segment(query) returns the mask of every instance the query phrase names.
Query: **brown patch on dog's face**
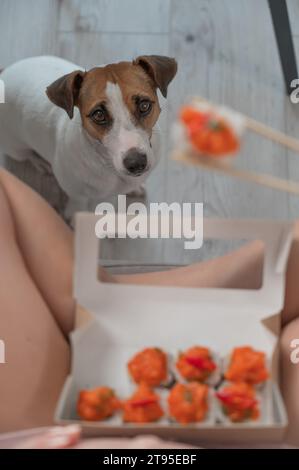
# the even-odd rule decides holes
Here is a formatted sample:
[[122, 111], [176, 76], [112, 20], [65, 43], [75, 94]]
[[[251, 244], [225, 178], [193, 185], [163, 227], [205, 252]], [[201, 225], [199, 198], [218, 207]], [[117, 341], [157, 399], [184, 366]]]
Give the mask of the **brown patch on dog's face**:
[[112, 108], [106, 93], [108, 82], [113, 83], [118, 85], [121, 91], [124, 104], [130, 114], [131, 121], [135, 126], [144, 129], [150, 136], [160, 113], [160, 108], [154, 82], [139, 65], [134, 65], [129, 62], [122, 62], [122, 63], [110, 65], [93, 69], [86, 73], [80, 91], [78, 101], [78, 105], [84, 127], [91, 137], [102, 141], [113, 125], [116, 116], [113, 116]]

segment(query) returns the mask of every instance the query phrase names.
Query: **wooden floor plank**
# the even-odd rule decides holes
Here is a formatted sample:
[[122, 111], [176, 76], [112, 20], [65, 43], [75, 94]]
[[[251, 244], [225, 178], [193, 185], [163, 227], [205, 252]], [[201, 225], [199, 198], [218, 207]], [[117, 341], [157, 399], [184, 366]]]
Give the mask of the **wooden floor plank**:
[[14, 0], [1, 0], [0, 9], [0, 68], [3, 68], [12, 63], [23, 58], [37, 55], [48, 54], [55, 54], [56, 50], [57, 26], [59, 6], [59, 0], [28, 0], [24, 1]]
[[78, 32], [82, 31], [97, 32], [136, 33], [145, 34], [168, 33], [168, 28], [169, 24], [168, 19], [170, 0], [151, 0], [150, 2], [137, 0], [84, 0], [84, 2], [77, 0], [63, 0], [62, 4], [59, 27], [60, 31], [65, 32]]

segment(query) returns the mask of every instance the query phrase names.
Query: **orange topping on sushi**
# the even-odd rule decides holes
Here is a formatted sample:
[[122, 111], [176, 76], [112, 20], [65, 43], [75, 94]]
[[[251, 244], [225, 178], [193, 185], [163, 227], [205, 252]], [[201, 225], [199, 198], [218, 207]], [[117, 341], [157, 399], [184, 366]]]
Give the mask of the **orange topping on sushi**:
[[207, 379], [215, 370], [216, 366], [215, 362], [211, 359], [211, 355], [209, 349], [204, 347], [196, 346], [191, 348], [184, 352], [180, 353], [177, 361], [176, 366], [182, 376], [187, 380], [196, 380], [203, 381]]
[[178, 423], [184, 424], [203, 421], [208, 410], [208, 386], [206, 385], [195, 382], [191, 382], [187, 384], [183, 384], [179, 383], [174, 386], [169, 393], [168, 400], [169, 413]]
[[180, 118], [187, 130], [191, 142], [194, 148], [201, 153], [210, 156], [218, 157], [228, 154], [238, 152], [240, 144], [237, 136], [227, 121], [212, 111], [200, 111], [191, 106], [184, 106], [181, 111]]
[[161, 349], [155, 348], [147, 348], [142, 351], [138, 353], [129, 361], [128, 365], [128, 369], [131, 376], [135, 383], [139, 383], [144, 382], [151, 386], [157, 386], [167, 379], [167, 356]]
[[159, 402], [160, 400], [159, 396], [145, 383], [141, 383], [138, 388], [132, 396], [127, 400], [123, 404], [123, 422], [140, 423], [144, 423], [153, 422], [159, 420], [164, 414]]
[[238, 347], [233, 350], [229, 366], [225, 374], [225, 378], [230, 381], [243, 381], [248, 383], [254, 385], [261, 383], [268, 379], [269, 375], [268, 371], [266, 367], [265, 353], [259, 351], [255, 351], [252, 347], [246, 346], [244, 347]]
[[120, 408], [120, 402], [115, 395], [113, 389], [103, 386], [104, 387], [99, 387], [92, 390], [84, 390], [80, 391], [77, 403], [77, 412], [80, 417], [85, 420], [92, 421], [100, 421], [105, 419], [113, 415], [116, 410]]
[[251, 419], [252, 420], [256, 420], [261, 415], [258, 406], [258, 402], [255, 397], [255, 391], [253, 387], [247, 383], [243, 382], [238, 382], [225, 387], [215, 394], [220, 402], [221, 402], [223, 411], [229, 418], [232, 422], [239, 422]]

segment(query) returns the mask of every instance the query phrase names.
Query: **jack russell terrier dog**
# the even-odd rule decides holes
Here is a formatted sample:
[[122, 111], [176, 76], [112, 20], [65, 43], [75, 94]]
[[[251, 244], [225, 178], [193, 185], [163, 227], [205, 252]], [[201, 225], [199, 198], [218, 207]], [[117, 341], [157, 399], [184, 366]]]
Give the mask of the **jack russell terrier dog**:
[[34, 165], [51, 168], [59, 184], [69, 198], [67, 212], [69, 218], [74, 211], [87, 209], [91, 201], [100, 202], [113, 195], [134, 193], [138, 194], [146, 178], [158, 162], [157, 131], [154, 127], [160, 114], [160, 108], [157, 95], [157, 88], [166, 98], [167, 88], [177, 71], [177, 62], [172, 58], [152, 55], [137, 57], [133, 62], [122, 62], [94, 68], [86, 71], [74, 64], [57, 57], [47, 56], [35, 57], [22, 60], [4, 69], [0, 76], [5, 86], [5, 103], [0, 105], [0, 151], [18, 161], [30, 160]]

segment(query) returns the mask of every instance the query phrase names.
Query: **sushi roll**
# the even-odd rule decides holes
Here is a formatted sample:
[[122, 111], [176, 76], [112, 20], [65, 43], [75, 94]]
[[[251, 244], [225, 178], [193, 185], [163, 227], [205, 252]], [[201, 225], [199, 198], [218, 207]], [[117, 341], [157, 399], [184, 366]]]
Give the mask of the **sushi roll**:
[[83, 419], [89, 421], [101, 421], [106, 419], [112, 416], [115, 412], [121, 408], [121, 404], [119, 400], [116, 396], [113, 389], [109, 387], [104, 386], [89, 390], [80, 390], [77, 405], [77, 414]]
[[254, 350], [251, 346], [245, 346], [243, 347], [237, 347], [233, 349], [224, 376], [226, 380], [234, 382], [246, 382], [252, 385], [258, 385], [264, 383], [269, 377], [269, 372], [266, 363], [266, 356], [264, 352]]
[[168, 356], [164, 351], [158, 348], [153, 347], [151, 348], [146, 348], [132, 357], [128, 363], [128, 371], [131, 378], [136, 384], [145, 383], [152, 387], [165, 386], [170, 380], [168, 369]]
[[220, 390], [216, 392], [216, 397], [221, 407], [222, 417], [220, 420], [225, 422], [227, 419], [233, 423], [238, 423], [248, 421], [257, 421], [260, 417], [260, 411], [259, 400], [257, 399], [256, 392], [253, 386], [245, 382], [240, 382], [236, 383], [233, 383], [222, 386]]
[[195, 382], [191, 382], [186, 384], [178, 383], [170, 390], [168, 397], [168, 409], [170, 418], [181, 424], [196, 423], [201, 422], [206, 419], [209, 407], [208, 401], [209, 389], [207, 385]]
[[193, 381], [208, 382], [215, 385], [220, 377], [220, 372], [215, 359], [208, 348], [200, 346], [194, 346], [184, 351], [180, 352], [175, 365], [181, 379], [188, 381]]
[[154, 392], [149, 385], [145, 383], [141, 383], [133, 394], [130, 398], [124, 401], [123, 406], [123, 421], [127, 423], [148, 423], [158, 421], [164, 414], [163, 410], [160, 404], [160, 399], [159, 395]]
[[227, 108], [214, 106], [204, 102], [196, 102], [182, 107], [179, 117], [180, 137], [194, 150], [203, 156], [213, 157], [217, 158], [233, 154], [239, 151], [240, 145], [240, 136], [243, 131], [243, 124], [241, 116], [237, 113]]

